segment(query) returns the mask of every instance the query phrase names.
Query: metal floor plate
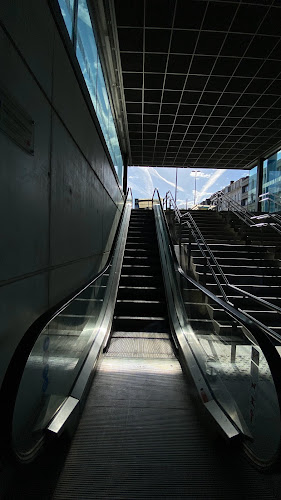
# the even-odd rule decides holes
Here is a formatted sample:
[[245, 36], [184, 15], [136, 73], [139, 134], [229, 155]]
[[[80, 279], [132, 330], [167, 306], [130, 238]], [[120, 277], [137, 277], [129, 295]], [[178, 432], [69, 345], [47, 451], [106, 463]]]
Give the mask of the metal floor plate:
[[239, 450], [234, 449], [207, 431], [200, 414], [192, 399], [191, 390], [176, 359], [145, 359], [104, 357], [98, 369], [82, 417], [54, 494], [54, 500], [69, 499], [186, 499], [222, 500], [229, 499], [276, 499], [271, 478], [260, 474], [251, 467]]
[[119, 357], [154, 358], [174, 358], [175, 356], [171, 343], [169, 339], [157, 338], [147, 338], [145, 333], [144, 336], [135, 338], [130, 337], [123, 337], [125, 338], [117, 337], [112, 337], [106, 356], [110, 356]]

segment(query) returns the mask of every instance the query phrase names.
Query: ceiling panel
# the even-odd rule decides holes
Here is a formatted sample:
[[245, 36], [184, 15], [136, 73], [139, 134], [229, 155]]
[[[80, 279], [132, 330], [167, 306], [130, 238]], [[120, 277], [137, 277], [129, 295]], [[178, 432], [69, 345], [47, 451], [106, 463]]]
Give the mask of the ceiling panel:
[[131, 152], [130, 165], [179, 166], [230, 168], [238, 168], [250, 166], [267, 150], [277, 148], [281, 141], [281, 5], [278, 1], [252, 0], [242, 2], [217, 0], [114, 0], [118, 36]]

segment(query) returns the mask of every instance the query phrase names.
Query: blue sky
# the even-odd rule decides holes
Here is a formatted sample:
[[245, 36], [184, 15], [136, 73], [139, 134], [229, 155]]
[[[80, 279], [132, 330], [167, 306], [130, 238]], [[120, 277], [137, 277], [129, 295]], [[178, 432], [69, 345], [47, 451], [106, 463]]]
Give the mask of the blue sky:
[[[193, 206], [195, 193], [195, 174], [196, 176], [196, 203], [199, 203], [210, 195], [229, 184], [231, 180], [235, 181], [249, 174], [247, 170], [200, 169], [186, 168], [178, 168], [177, 173], [177, 205], [184, 208]], [[176, 186], [176, 168], [136, 167], [128, 167], [128, 184], [132, 189], [134, 198], [150, 198], [155, 187], [159, 189], [160, 195], [163, 198], [169, 189], [175, 198]]]

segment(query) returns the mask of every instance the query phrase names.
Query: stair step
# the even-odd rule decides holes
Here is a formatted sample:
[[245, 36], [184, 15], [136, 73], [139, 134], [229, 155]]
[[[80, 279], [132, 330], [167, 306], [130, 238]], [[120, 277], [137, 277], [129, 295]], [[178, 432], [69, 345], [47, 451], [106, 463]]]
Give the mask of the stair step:
[[159, 300], [164, 297], [164, 292], [163, 287], [161, 288], [154, 286], [124, 286], [120, 285], [118, 291], [118, 299], [123, 300], [129, 299], [142, 300]]
[[[223, 271], [226, 275], [237, 275], [235, 274], [243, 275], [260, 276], [264, 276], [281, 277], [281, 268], [280, 270], [276, 267], [262, 267], [247, 265], [249, 266], [235, 265], [231, 265], [233, 266], [223, 264], [221, 267]], [[196, 264], [196, 271], [201, 274], [205, 272], [205, 271], [210, 272], [208, 266], [201, 264]], [[212, 268], [216, 271], [216, 266], [212, 264]], [[219, 275], [221, 273], [215, 273]]]
[[127, 248], [125, 247], [124, 257], [144, 256], [149, 258], [158, 259], [159, 257], [158, 253], [157, 253], [156, 249], [146, 248], [147, 249], [141, 248], [136, 248], [130, 247], [132, 248]]
[[130, 274], [132, 275], [121, 275], [120, 280], [120, 285], [134, 286], [133, 285], [140, 287], [141, 286], [149, 286], [158, 285], [163, 282], [162, 281], [162, 276], [158, 275], [159, 276], [149, 275], [144, 276], [140, 275], [136, 275]]
[[[258, 266], [264, 266], [265, 264], [272, 267], [276, 268], [280, 267], [278, 265], [279, 261], [266, 260], [251, 258], [241, 258], [219, 257], [215, 256], [218, 262], [221, 266], [224, 265], [229, 266], [227, 265], [237, 264], [238, 267], [240, 262], [242, 267], [247, 267], [251, 265]], [[192, 260], [194, 264], [201, 264], [205, 259], [202, 255], [200, 256], [192, 256]]]
[[149, 317], [141, 316], [115, 316], [113, 321], [113, 325], [112, 330], [116, 332], [116, 330], [149, 332], [149, 331], [156, 332], [168, 332], [169, 328], [167, 318], [163, 316], [147, 316]]
[[151, 316], [149, 315], [156, 316], [161, 315], [166, 309], [166, 305], [163, 301], [151, 300], [131, 300], [127, 299], [123, 300], [118, 299], [116, 303], [115, 311], [117, 315], [128, 314], [132, 315], [135, 314], [139, 316]]
[[154, 265], [142, 265], [138, 264], [138, 265], [127, 264], [123, 264], [121, 272], [121, 275], [130, 275], [128, 274], [137, 275], [160, 275], [161, 273], [161, 268], [159, 263], [158, 263]]
[[[261, 285], [259, 284], [255, 285], [247, 284], [243, 284], [243, 286], [237, 288], [240, 288], [246, 292], [248, 292], [259, 297], [263, 297], [266, 301], [268, 297], [273, 297], [277, 298], [281, 297], [281, 287], [275, 285], [271, 286], [267, 285]], [[214, 293], [216, 293], [217, 289], [217, 285], [213, 283], [208, 283], [204, 286]], [[222, 285], [224, 289], [226, 289], [227, 292], [226, 286]], [[233, 294], [233, 289], [231, 293]]]
[[[277, 285], [280, 281], [280, 277], [276, 276], [259, 275], [247, 274], [249, 275], [228, 274], [227, 272], [226, 277], [230, 283], [235, 285], [242, 284], [255, 286], [253, 285], [265, 285], [272, 286]], [[197, 272], [198, 278], [199, 278], [199, 282], [203, 282], [205, 279], [205, 274]], [[206, 279], [210, 281], [213, 277], [209, 271], [206, 275]]]
[[133, 241], [129, 239], [126, 243], [125, 250], [135, 249], [142, 250], [140, 249], [147, 250], [157, 252], [158, 250], [157, 246], [157, 242], [140, 241], [140, 242]]
[[268, 326], [272, 326], [281, 328], [281, 315], [278, 313], [274, 311], [270, 310], [260, 310], [258, 311], [250, 309], [244, 309], [243, 307], [243, 310], [258, 320], [262, 323]]

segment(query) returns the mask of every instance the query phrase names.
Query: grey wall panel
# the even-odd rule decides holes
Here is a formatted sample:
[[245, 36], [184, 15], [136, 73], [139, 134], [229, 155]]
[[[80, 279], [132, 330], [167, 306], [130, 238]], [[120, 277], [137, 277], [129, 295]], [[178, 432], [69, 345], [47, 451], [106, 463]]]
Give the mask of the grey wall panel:
[[17, 47], [24, 55], [26, 61], [42, 87], [49, 97], [51, 97], [52, 81], [53, 45], [55, 27], [48, 8], [47, 2], [35, 0], [21, 1], [23, 0], [2, 0], [0, 3], [0, 17], [5, 26]]
[[102, 253], [102, 234], [101, 219], [103, 192], [102, 186], [90, 167], [78, 150], [70, 137], [58, 120], [54, 117], [53, 128], [52, 178], [51, 215], [51, 264], [55, 265], [89, 255]]
[[18, 343], [28, 328], [38, 316], [46, 310], [48, 301], [48, 280], [47, 273], [31, 277], [27, 279], [21, 280], [6, 286], [0, 287], [0, 313], [1, 317], [0, 332], [0, 386], [2, 381], [3, 377], [14, 351]]
[[117, 183], [114, 175], [110, 169], [106, 168], [106, 162], [104, 158], [103, 177], [103, 183], [105, 187], [111, 194], [112, 199], [113, 199], [117, 206], [120, 205], [122, 210], [122, 204], [123, 194], [121, 191], [120, 187]]
[[54, 270], [50, 272], [49, 291], [49, 298], [50, 306], [55, 304], [72, 291], [85, 284], [86, 281], [97, 274], [101, 267], [101, 261], [102, 255], [97, 255], [95, 258], [87, 259]]
[[103, 248], [109, 252], [111, 248], [113, 239], [115, 234], [118, 223], [120, 216], [120, 210], [116, 211], [116, 205], [112, 200], [111, 203], [107, 201], [108, 202], [104, 202], [104, 206], [102, 215], [103, 241]]
[[9, 279], [38, 270], [48, 265], [48, 239], [49, 155], [50, 129], [50, 108], [32, 77], [27, 71], [20, 58], [11, 45], [5, 34], [1, 31], [0, 66], [5, 69], [5, 86], [13, 100], [27, 111], [35, 123], [34, 155], [28, 154], [0, 131], [0, 176], [2, 216], [0, 251], [1, 255], [0, 264], [0, 281]]

